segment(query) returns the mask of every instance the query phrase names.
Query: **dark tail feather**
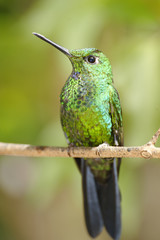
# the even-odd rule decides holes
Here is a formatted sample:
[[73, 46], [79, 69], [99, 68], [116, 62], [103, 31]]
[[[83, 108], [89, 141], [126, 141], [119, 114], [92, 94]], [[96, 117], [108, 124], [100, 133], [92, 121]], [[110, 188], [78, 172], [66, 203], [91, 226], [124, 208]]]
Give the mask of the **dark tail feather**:
[[104, 225], [106, 229], [110, 235], [114, 240], [118, 240], [120, 238], [121, 230], [121, 214], [120, 197], [120, 193], [118, 185], [118, 179], [117, 172], [116, 159], [114, 158], [113, 162], [113, 166], [112, 173], [110, 178], [107, 182], [106, 184], [97, 184], [99, 197], [100, 201], [102, 215], [103, 217]]
[[118, 158], [117, 170], [117, 174], [119, 178], [120, 167], [121, 165], [121, 158]]
[[85, 160], [81, 159], [81, 169], [82, 177], [83, 193], [84, 203], [85, 219], [87, 228], [89, 233], [92, 238], [96, 237], [102, 230], [103, 225], [103, 221], [101, 212], [99, 202], [97, 191], [97, 188], [94, 177], [90, 169], [87, 165]]

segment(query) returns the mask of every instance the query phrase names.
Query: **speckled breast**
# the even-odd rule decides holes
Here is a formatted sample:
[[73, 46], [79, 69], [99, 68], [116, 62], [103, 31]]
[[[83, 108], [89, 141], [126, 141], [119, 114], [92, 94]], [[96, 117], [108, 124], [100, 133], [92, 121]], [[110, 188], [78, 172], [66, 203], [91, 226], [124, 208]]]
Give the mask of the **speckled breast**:
[[[81, 86], [80, 84], [71, 88], [68, 87], [67, 81], [61, 93], [61, 121], [63, 129], [67, 138], [69, 142], [77, 146], [97, 146], [105, 142], [109, 144], [113, 144], [112, 134], [112, 123], [110, 113], [110, 108], [108, 96], [102, 92], [98, 93], [93, 91], [94, 88], [90, 89], [88, 87]], [[71, 81], [68, 83], [71, 84]]]

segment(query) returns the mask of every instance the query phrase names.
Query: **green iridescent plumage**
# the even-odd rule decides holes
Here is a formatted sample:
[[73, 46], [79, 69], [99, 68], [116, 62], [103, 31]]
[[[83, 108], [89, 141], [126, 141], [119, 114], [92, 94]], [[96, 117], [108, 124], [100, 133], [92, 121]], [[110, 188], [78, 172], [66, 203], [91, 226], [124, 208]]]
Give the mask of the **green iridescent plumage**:
[[[117, 90], [113, 87], [113, 82], [111, 65], [107, 57], [100, 51], [94, 48], [90, 48], [75, 50], [68, 50], [58, 45], [41, 35], [35, 33], [35, 35], [49, 43], [65, 54], [70, 60], [73, 67], [73, 71], [63, 87], [60, 97], [61, 109], [61, 121], [64, 132], [69, 144], [73, 146], [88, 146], [93, 147], [105, 143], [112, 146], [116, 146], [123, 145], [122, 117], [120, 101]], [[113, 239], [118, 240], [121, 232], [121, 218], [120, 197], [117, 176], [119, 172], [120, 162], [120, 158], [116, 163], [116, 159], [111, 158], [109, 159], [75, 159], [82, 174], [84, 201], [85, 216], [87, 228], [90, 235], [93, 237], [97, 236], [101, 232], [103, 224]]]
[[[110, 62], [103, 53], [93, 48], [88, 49], [70, 50], [72, 57], [70, 57], [73, 67], [73, 72], [63, 87], [60, 98], [61, 98], [61, 120], [64, 131], [69, 142], [76, 146], [97, 146], [105, 142], [110, 145], [116, 145], [115, 138], [113, 130], [117, 136], [117, 145], [122, 144], [122, 121], [121, 108], [118, 94], [112, 83], [112, 72]], [[88, 162], [95, 176], [97, 176], [103, 182], [108, 175], [100, 172], [107, 169], [110, 170], [108, 161], [97, 161], [97, 162], [89, 160]], [[89, 63], [87, 59], [88, 56], [95, 56], [95, 63]]]

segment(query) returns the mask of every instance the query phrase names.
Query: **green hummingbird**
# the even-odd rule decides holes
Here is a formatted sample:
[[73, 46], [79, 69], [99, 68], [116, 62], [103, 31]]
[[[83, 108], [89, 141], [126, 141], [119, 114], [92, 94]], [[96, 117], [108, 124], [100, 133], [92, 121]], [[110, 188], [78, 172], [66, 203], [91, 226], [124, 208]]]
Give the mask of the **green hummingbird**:
[[[113, 85], [113, 79], [111, 65], [108, 58], [100, 51], [95, 48], [87, 48], [83, 49], [69, 50], [53, 42], [42, 35], [34, 32], [33, 34], [52, 45], [66, 55], [71, 62], [73, 69], [71, 74], [62, 89], [60, 97], [61, 113], [61, 124], [68, 143], [74, 146], [94, 147], [105, 143], [109, 146], [123, 146], [122, 111], [118, 92]], [[121, 159], [111, 158], [84, 159], [80, 158], [76, 158], [75, 160], [82, 175], [82, 180], [83, 196], [85, 219], [86, 224], [89, 235], [94, 238], [102, 231], [103, 225], [109, 234], [114, 240], [119, 240], [121, 233], [121, 216], [120, 191], [118, 185], [118, 178], [121, 161]]]

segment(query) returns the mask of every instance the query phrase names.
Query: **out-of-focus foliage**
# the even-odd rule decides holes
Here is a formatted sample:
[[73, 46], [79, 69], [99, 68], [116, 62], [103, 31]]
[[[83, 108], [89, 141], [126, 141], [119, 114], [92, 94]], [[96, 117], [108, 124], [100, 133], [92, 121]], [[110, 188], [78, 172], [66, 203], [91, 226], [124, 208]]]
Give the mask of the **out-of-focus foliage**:
[[[79, 1], [69, 0], [42, 0], [38, 1], [18, 0], [0, 0], [0, 141], [61, 146], [66, 144], [60, 124], [59, 115], [59, 94], [64, 83], [71, 71], [71, 65], [67, 58], [55, 49], [30, 34], [35, 31], [45, 35], [66, 48], [74, 48], [95, 47], [104, 51], [111, 61], [113, 69], [115, 85], [120, 94], [123, 109], [125, 145], [140, 145], [146, 143], [160, 126], [160, 97], [159, 93], [160, 85], [160, 11], [160, 1], [126, 0], [119, 1], [103, 0], [83, 0]], [[39, 240], [68, 239], [85, 240], [89, 239], [84, 224], [82, 203], [80, 174], [76, 168], [72, 159], [37, 159], [1, 157], [0, 164], [0, 239], [7, 240]], [[128, 160], [124, 159], [120, 175], [120, 184], [122, 195], [122, 216], [123, 224], [122, 239], [133, 240], [143, 239], [148, 240], [152, 239], [159, 240], [160, 230], [159, 226], [160, 212], [160, 164], [158, 160], [145, 161], [138, 159]], [[98, 239], [110, 239], [104, 231]]]

